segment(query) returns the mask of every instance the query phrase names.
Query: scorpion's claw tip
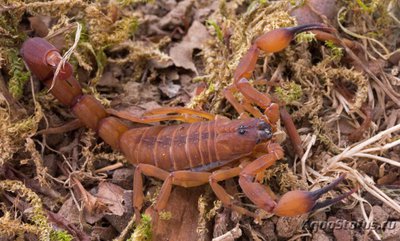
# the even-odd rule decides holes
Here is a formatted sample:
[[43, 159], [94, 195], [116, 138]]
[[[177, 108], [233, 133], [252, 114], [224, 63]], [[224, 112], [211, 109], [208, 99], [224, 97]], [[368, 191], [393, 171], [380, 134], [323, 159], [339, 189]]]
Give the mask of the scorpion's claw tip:
[[308, 31], [317, 30], [323, 31], [326, 32], [333, 32], [334, 30], [334, 29], [323, 24], [317, 23], [310, 23], [312, 24], [297, 25], [299, 26], [290, 27], [289, 29], [294, 35], [300, 33]]
[[354, 189], [350, 191], [342, 194], [332, 199], [329, 199], [321, 202], [317, 202], [310, 211], [314, 211], [318, 209], [320, 209], [329, 206], [338, 202], [349, 196], [354, 193], [357, 189]]
[[273, 211], [273, 213], [279, 216], [295, 216], [310, 212], [318, 209], [323, 208], [338, 202], [344, 199], [353, 193], [358, 189], [354, 189], [335, 198], [323, 201], [324, 202], [316, 202], [322, 195], [335, 187], [340, 182], [344, 179], [345, 175], [341, 175], [340, 177], [330, 184], [322, 188], [312, 192], [297, 190], [289, 192], [282, 196]]

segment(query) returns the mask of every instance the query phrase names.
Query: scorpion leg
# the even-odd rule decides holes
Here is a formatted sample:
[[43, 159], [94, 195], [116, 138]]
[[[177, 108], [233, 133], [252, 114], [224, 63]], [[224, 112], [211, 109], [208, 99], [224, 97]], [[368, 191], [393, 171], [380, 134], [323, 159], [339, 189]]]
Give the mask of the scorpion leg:
[[255, 89], [255, 88], [251, 86], [248, 80], [244, 78], [241, 78], [236, 85], [238, 89], [248, 101], [255, 104], [265, 110], [264, 113], [265, 114], [267, 118], [269, 123], [274, 124], [278, 121], [279, 117], [279, 108], [278, 104], [274, 103], [272, 103], [271, 98]]
[[345, 175], [341, 176], [329, 185], [318, 190], [312, 192], [297, 190], [289, 192], [283, 195], [277, 203], [272, 199], [269, 193], [264, 186], [254, 181], [256, 174], [274, 164], [275, 162], [283, 157], [283, 151], [279, 144], [274, 143], [269, 145], [268, 149], [268, 154], [260, 157], [245, 167], [239, 174], [239, 183], [243, 191], [249, 199], [259, 207], [267, 211], [275, 214], [279, 216], [294, 216], [299, 215], [321, 208], [328, 206], [341, 200], [352, 194], [354, 190], [343, 194], [333, 199], [318, 203], [317, 200], [325, 193], [337, 186], [345, 177]]
[[278, 144], [275, 143], [268, 146], [268, 154], [262, 156], [258, 158], [254, 161], [249, 164], [240, 172], [239, 177], [239, 184], [246, 195], [251, 201], [259, 207], [267, 211], [272, 212], [272, 211], [276, 205], [275, 201], [271, 197], [265, 189], [265, 187], [258, 183], [254, 182], [255, 175], [261, 171], [273, 165], [276, 161], [284, 157], [282, 147]]
[[242, 103], [245, 109], [255, 117], [258, 118], [263, 118], [263, 114], [245, 98], [244, 97], [243, 103]]
[[230, 85], [230, 86], [226, 88], [223, 90], [223, 94], [225, 98], [233, 107], [240, 116], [241, 117], [248, 118], [249, 116], [245, 111], [241, 103], [238, 102], [234, 96], [233, 93], [237, 91], [236, 87], [234, 85]]
[[239, 175], [242, 169], [242, 167], [235, 167], [237, 168], [232, 168], [224, 170], [219, 170], [212, 173], [209, 179], [210, 186], [217, 197], [223, 204], [223, 205], [236, 211], [239, 213], [253, 217], [257, 219], [259, 218], [257, 215], [251, 212], [244, 208], [234, 204], [233, 199], [226, 191], [218, 182], [226, 180], [234, 177]]
[[244, 97], [243, 103], [239, 103], [236, 99], [233, 94], [239, 91], [238, 90], [235, 85], [232, 85], [226, 88], [225, 88], [223, 92], [224, 96], [227, 100], [234, 108], [239, 114], [241, 119], [244, 118], [249, 118], [249, 116], [247, 112], [251, 114], [255, 117], [258, 118], [262, 118], [263, 116], [261, 112], [258, 109], [251, 105], [250, 101], [249, 101], [245, 98]]
[[142, 208], [144, 199], [143, 188], [142, 174], [159, 179], [164, 181], [154, 207], [152, 208], [155, 212], [157, 214], [166, 207], [168, 200], [172, 190], [172, 185], [176, 185], [184, 187], [193, 187], [202, 185], [208, 182], [211, 173], [207, 172], [178, 171], [169, 172], [155, 166], [147, 164], [138, 164], [136, 167], [134, 177], [134, 194], [133, 201], [136, 218], [137, 222], [140, 220], [140, 209]]
[[193, 109], [184, 107], [162, 107], [164, 108], [159, 108], [148, 111], [143, 114], [143, 116], [147, 116], [164, 114], [166, 115], [174, 113], [183, 114], [187, 114], [196, 116], [204, 118], [208, 120], [214, 120], [215, 118], [215, 116], [214, 115], [207, 112]]
[[281, 120], [283, 123], [290, 140], [292, 144], [294, 150], [298, 157], [302, 157], [304, 153], [302, 146], [302, 141], [300, 137], [296, 127], [290, 115], [284, 106], [280, 108], [280, 116]]
[[206, 119], [211, 120], [215, 119], [215, 116], [211, 114], [205, 112], [187, 108], [173, 107], [169, 107], [167, 108], [163, 108], [157, 109], [147, 112], [142, 116], [138, 117], [127, 111], [119, 111], [111, 109], [107, 109], [107, 113], [118, 117], [124, 119], [134, 122], [147, 124], [152, 123], [163, 121], [167, 121], [176, 120], [189, 123], [203, 121]]
[[58, 134], [63, 133], [77, 129], [83, 126], [83, 125], [79, 119], [75, 119], [61, 126], [57, 127], [53, 127], [37, 131], [36, 135], [43, 135]]

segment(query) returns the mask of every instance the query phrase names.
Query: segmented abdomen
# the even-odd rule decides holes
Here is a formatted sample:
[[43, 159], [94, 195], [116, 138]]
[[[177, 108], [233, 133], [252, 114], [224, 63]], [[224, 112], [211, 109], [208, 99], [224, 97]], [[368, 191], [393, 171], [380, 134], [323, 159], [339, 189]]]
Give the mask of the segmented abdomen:
[[206, 122], [198, 122], [190, 124], [175, 125], [169, 126], [156, 126], [138, 129], [132, 129], [126, 132], [121, 136], [120, 145], [122, 151], [131, 163], [135, 164], [144, 163], [154, 165], [168, 171], [178, 170], [193, 169], [204, 167], [203, 169], [211, 169], [214, 162], [218, 161], [217, 151], [215, 145], [215, 129], [216, 121], [210, 121]]

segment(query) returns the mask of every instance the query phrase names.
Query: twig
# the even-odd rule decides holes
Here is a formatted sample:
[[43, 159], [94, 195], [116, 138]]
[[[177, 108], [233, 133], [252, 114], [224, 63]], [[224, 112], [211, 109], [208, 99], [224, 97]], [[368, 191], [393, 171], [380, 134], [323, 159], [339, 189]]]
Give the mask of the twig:
[[238, 223], [235, 227], [226, 233], [216, 238], [213, 238], [212, 241], [233, 241], [238, 238], [242, 236], [242, 231], [239, 226], [239, 224]]
[[114, 241], [121, 241], [126, 240], [128, 234], [135, 225], [136, 217], [136, 215], [134, 214], [131, 219], [127, 225], [118, 237], [113, 240]]
[[114, 164], [95, 170], [94, 173], [100, 173], [109, 171], [114, 170], [123, 166], [123, 164], [119, 162]]

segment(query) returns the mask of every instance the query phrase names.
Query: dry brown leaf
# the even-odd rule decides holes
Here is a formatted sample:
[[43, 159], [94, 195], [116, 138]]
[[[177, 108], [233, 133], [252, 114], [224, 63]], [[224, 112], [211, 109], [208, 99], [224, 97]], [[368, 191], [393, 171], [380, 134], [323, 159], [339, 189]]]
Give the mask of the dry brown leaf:
[[185, 0], [180, 2], [167, 14], [167, 15], [160, 20], [159, 25], [162, 28], [173, 26], [182, 25], [182, 19], [186, 19], [192, 8], [194, 1], [195, 0]]
[[71, 197], [65, 201], [61, 207], [57, 214], [63, 216], [65, 220], [67, 220], [68, 223], [75, 224], [79, 224], [79, 211], [74, 202], [72, 197]]
[[31, 29], [34, 31], [36, 36], [39, 37], [46, 37], [49, 32], [49, 25], [51, 18], [47, 16], [32, 16], [34, 17], [29, 17], [28, 20], [29, 20]]
[[176, 66], [185, 68], [194, 71], [197, 75], [197, 70], [193, 62], [192, 55], [194, 49], [202, 49], [203, 46], [210, 37], [210, 36], [205, 26], [201, 23], [197, 21], [194, 21], [187, 34], [180, 43], [174, 46], [170, 50], [170, 56], [172, 60]]
[[[62, 229], [67, 230], [69, 234], [73, 234], [74, 240], [81, 241], [87, 241], [91, 240], [89, 236], [82, 230], [72, 223], [71, 220], [67, 220], [64, 216], [59, 214], [60, 213], [55, 213], [48, 211], [47, 214], [49, 219], [55, 227]], [[72, 209], [69, 209], [70, 212], [75, 206], [71, 206]], [[79, 219], [74, 219], [76, 220], [72, 220], [72, 221], [76, 221]], [[73, 205], [73, 202], [70, 202], [69, 203]], [[70, 200], [72, 201], [72, 199], [68, 199]], [[75, 210], [77, 211], [76, 207]]]
[[121, 97], [121, 102], [125, 104], [130, 107], [134, 104], [143, 103], [150, 101], [153, 101], [154, 99], [158, 99], [160, 98], [160, 94], [157, 86], [151, 84], [145, 83], [131, 82], [127, 83], [123, 85], [123, 90], [124, 94]]
[[120, 216], [124, 214], [125, 208], [124, 203], [124, 199], [123, 197], [125, 190], [118, 186], [114, 184], [107, 182], [103, 182], [99, 184], [99, 189], [97, 194], [96, 195], [97, 198], [107, 205], [108, 209], [112, 212], [112, 214]]
[[168, 81], [167, 83], [162, 83], [159, 85], [159, 89], [166, 95], [170, 98], [172, 98], [178, 95], [179, 91], [181, 88], [181, 86], [173, 83], [172, 81]]
[[123, 194], [124, 204], [125, 210], [123, 215], [122, 216], [112, 215], [107, 215], [106, 214], [105, 219], [110, 222], [111, 226], [113, 226], [118, 232], [122, 232], [126, 227], [134, 214], [133, 213], [133, 206], [132, 201], [133, 191], [131, 190], [124, 190], [124, 196]]
[[323, 22], [319, 15], [318, 14], [324, 15], [326, 17], [330, 20], [331, 20], [335, 17], [338, 10], [337, 6], [336, 5], [336, 0], [309, 0], [303, 5], [302, 5], [291, 12], [292, 17], [293, 16], [297, 18], [298, 24], [318, 23], [322, 23]]
[[102, 218], [107, 214], [111, 213], [108, 208], [106, 204], [104, 202], [87, 191], [86, 191], [79, 180], [73, 177], [70, 179], [72, 180], [75, 192], [80, 197], [79, 199], [82, 203], [83, 208], [83, 212], [85, 219], [88, 223], [92, 224], [98, 221]]
[[124, 214], [125, 210], [124, 201], [123, 197], [125, 190], [114, 184], [105, 182], [100, 183], [98, 192], [94, 195], [86, 191], [80, 183], [81, 182], [76, 182], [76, 186], [79, 188], [83, 203], [84, 203], [84, 212], [85, 218], [88, 223], [95, 223], [106, 215], [115, 215], [120, 216]]
[[87, 222], [91, 224], [93, 224], [98, 221], [105, 216], [105, 215], [110, 213], [107, 207], [107, 205], [94, 196], [89, 193], [89, 192], [85, 191], [83, 196], [84, 210], [84, 216]]
[[[138, 105], [146, 111], [149, 111], [155, 109], [163, 107], [158, 103], [155, 101], [150, 101], [145, 103], [144, 103], [140, 105]], [[140, 112], [143, 113], [144, 113], [144, 111]]]
[[104, 72], [99, 81], [98, 84], [100, 86], [115, 88], [119, 87], [120, 85], [119, 80], [112, 75], [114, 74], [110, 71], [105, 71], [107, 72]]

